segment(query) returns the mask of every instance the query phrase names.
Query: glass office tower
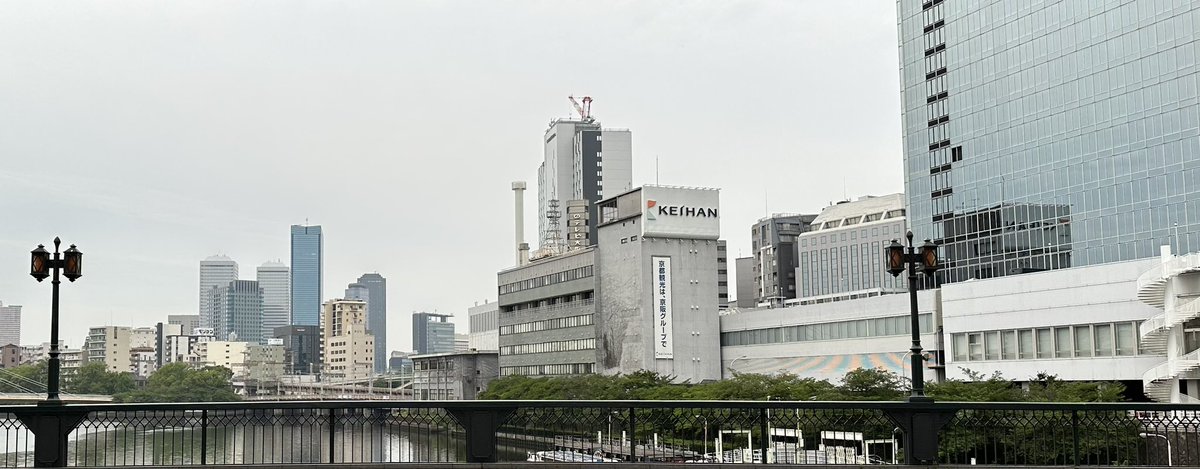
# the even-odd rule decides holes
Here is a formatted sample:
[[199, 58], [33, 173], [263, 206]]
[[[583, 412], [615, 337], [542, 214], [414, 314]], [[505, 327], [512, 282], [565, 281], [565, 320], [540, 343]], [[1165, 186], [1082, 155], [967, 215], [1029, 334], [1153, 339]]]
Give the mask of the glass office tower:
[[291, 225], [291, 324], [314, 326], [318, 325], [321, 310], [323, 255], [322, 226], [313, 226]]
[[1160, 245], [1171, 245], [1178, 253], [1200, 250], [1200, 78], [1197, 66], [1200, 1], [1069, 1], [1035, 0], [973, 2], [934, 0], [898, 0], [904, 147], [908, 219], [917, 239], [932, 238], [944, 246], [945, 266], [938, 280], [948, 282], [1157, 256]]

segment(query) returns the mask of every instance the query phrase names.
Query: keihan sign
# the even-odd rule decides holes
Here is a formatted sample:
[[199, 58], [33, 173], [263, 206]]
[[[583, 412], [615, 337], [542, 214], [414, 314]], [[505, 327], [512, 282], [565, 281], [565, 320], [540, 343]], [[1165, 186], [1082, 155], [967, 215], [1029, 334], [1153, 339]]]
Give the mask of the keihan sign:
[[643, 237], [695, 239], [718, 239], [720, 235], [719, 224], [719, 191], [715, 189], [689, 188], [661, 186], [644, 186], [642, 192], [644, 220], [642, 232]]

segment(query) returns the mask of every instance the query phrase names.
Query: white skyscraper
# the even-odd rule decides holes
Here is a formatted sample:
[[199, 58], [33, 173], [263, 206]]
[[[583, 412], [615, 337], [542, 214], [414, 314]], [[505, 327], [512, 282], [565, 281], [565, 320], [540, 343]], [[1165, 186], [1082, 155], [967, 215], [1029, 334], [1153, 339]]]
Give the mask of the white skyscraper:
[[274, 331], [276, 327], [286, 326], [290, 324], [291, 300], [290, 292], [291, 282], [290, 270], [288, 266], [277, 261], [265, 263], [257, 268], [257, 280], [262, 291], [263, 307], [263, 338], [269, 338], [274, 337]]
[[[544, 160], [538, 170], [538, 202], [539, 238], [542, 248], [548, 248], [549, 217], [547, 212], [556, 211], [562, 217], [559, 223], [557, 242], [560, 247], [567, 247], [571, 240], [588, 244], [594, 238], [595, 232], [593, 225], [588, 240], [578, 240], [569, 236], [568, 223], [564, 209], [568, 200], [586, 200], [590, 205], [602, 199], [613, 197], [632, 188], [632, 155], [631, 132], [626, 129], [602, 129], [601, 124], [590, 117], [581, 120], [571, 119], [558, 119], [552, 122], [544, 135]], [[555, 210], [552, 201], [556, 201], [559, 208]]]
[[201, 327], [209, 328], [214, 326], [213, 310], [213, 296], [211, 290], [215, 288], [226, 288], [232, 282], [238, 279], [238, 266], [236, 262], [224, 255], [215, 255], [200, 261], [199, 290], [199, 310]]
[[0, 346], [11, 344], [16, 345], [20, 345], [21, 321], [21, 312], [22, 306], [18, 305], [5, 306], [0, 302]]

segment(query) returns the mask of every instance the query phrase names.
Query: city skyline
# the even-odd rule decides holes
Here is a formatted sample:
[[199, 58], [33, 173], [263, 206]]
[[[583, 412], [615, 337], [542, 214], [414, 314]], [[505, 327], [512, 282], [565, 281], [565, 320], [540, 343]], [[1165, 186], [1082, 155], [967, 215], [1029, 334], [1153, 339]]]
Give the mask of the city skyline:
[[[91, 324], [152, 325], [170, 314], [198, 312], [196, 261], [221, 252], [250, 268], [268, 259], [289, 259], [287, 226], [307, 222], [326, 228], [324, 281], [339, 287], [364, 272], [380, 271], [398, 293], [389, 299], [389, 350], [410, 350], [410, 311], [453, 312], [458, 329], [466, 330], [468, 306], [496, 298], [494, 270], [512, 266], [511, 180], [535, 182], [548, 120], [573, 115], [567, 95], [593, 96], [592, 113], [603, 123], [632, 130], [633, 182], [722, 187], [723, 225], [732, 258], [749, 254], [749, 225], [769, 212], [814, 212], [844, 195], [895, 193], [902, 187], [895, 4], [884, 1], [835, 5], [794, 4], [622, 5], [599, 12], [581, 5], [475, 6], [389, 4], [195, 7], [115, 5], [88, 13], [35, 5], [0, 5], [0, 47], [15, 71], [0, 78], [0, 94], [12, 111], [0, 117], [0, 153], [22, 157], [0, 158], [0, 211], [23, 221], [0, 235], [0, 265], [25, 266], [29, 250], [58, 236], [79, 246], [89, 260], [82, 279], [63, 288], [63, 339], [76, 348]], [[0, 299], [24, 306], [23, 341], [45, 342], [49, 307], [49, 290], [14, 267], [0, 272]], [[59, 188], [32, 196], [35, 181], [43, 180], [52, 160]], [[793, 177], [794, 183], [762, 184], [763, 169]], [[586, 12], [598, 35], [578, 35], [576, 19]], [[347, 185], [327, 184], [335, 168], [372, 168], [345, 173]], [[857, 34], [845, 37], [830, 16], [857, 25]], [[527, 216], [526, 241], [536, 244], [537, 217]], [[230, 29], [214, 37], [212, 24], [228, 24]], [[140, 286], [137, 301], [127, 295], [134, 281]], [[584, 62], [568, 51], [590, 50]], [[445, 48], [430, 55], [427, 40]], [[525, 207], [533, 214], [534, 186]]]

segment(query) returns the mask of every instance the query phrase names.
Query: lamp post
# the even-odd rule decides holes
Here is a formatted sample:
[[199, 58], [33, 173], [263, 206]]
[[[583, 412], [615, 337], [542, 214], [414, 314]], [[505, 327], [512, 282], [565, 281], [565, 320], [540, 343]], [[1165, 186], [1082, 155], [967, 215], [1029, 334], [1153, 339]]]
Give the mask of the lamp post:
[[1171, 445], [1170, 439], [1165, 435], [1157, 433], [1139, 433], [1139, 437], [1146, 438], [1151, 437], [1155, 437], [1162, 438], [1166, 441], [1167, 455], [1167, 465], [1168, 467], [1172, 466]]
[[894, 239], [886, 249], [888, 272], [897, 277], [907, 269], [908, 275], [908, 287], [910, 299], [910, 307], [912, 342], [911, 350], [912, 391], [908, 401], [913, 402], [931, 400], [924, 394], [923, 359], [919, 323], [917, 292], [917, 266], [920, 265], [923, 272], [927, 277], [931, 277], [940, 267], [937, 255], [937, 246], [927, 239], [918, 252], [913, 245], [913, 233], [909, 230], [906, 234], [907, 248]]
[[73, 245], [60, 254], [59, 249], [61, 241], [57, 236], [54, 240], [54, 248], [53, 256], [39, 244], [37, 248], [31, 252], [31, 266], [30, 275], [40, 282], [51, 276], [52, 270], [52, 308], [50, 349], [48, 364], [47, 398], [38, 405], [62, 405], [59, 395], [60, 368], [59, 349], [59, 299], [60, 271], [71, 283], [81, 277], [82, 253]]

